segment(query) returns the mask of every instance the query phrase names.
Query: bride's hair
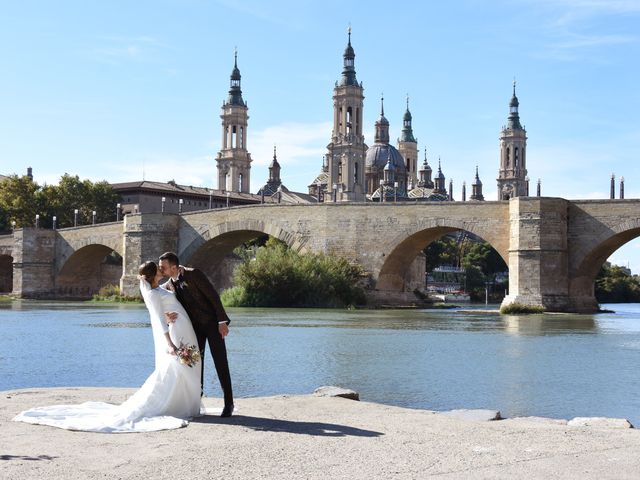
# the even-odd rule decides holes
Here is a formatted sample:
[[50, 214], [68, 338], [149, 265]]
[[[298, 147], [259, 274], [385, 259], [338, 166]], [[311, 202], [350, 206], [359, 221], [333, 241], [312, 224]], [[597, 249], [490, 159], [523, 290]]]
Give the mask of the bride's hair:
[[151, 284], [157, 273], [157, 266], [153, 261], [148, 261], [139, 266], [139, 274], [145, 277], [146, 281]]

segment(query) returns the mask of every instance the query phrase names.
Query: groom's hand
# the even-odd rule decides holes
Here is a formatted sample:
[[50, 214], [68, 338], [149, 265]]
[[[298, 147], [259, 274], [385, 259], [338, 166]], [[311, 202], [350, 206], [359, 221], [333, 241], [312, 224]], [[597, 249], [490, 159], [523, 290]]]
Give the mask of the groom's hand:
[[219, 323], [218, 328], [219, 326], [219, 332], [222, 338], [224, 339], [229, 333], [229, 328], [227, 324], [225, 323]]
[[177, 320], [178, 316], [177, 312], [172, 311], [170, 312], [165, 312], [165, 318], [167, 325], [168, 325], [175, 322]]

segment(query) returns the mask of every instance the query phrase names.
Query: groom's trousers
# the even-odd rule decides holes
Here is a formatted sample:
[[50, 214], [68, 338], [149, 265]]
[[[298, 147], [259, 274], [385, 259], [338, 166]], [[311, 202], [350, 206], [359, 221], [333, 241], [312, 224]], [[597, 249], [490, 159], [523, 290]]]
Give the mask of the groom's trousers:
[[228, 362], [225, 342], [218, 329], [218, 324], [215, 322], [209, 322], [205, 326], [193, 324], [201, 354], [201, 392], [203, 392], [204, 378], [204, 358], [206, 343], [208, 341], [210, 350], [221, 386], [225, 405], [229, 405], [233, 404], [233, 399], [232, 386]]

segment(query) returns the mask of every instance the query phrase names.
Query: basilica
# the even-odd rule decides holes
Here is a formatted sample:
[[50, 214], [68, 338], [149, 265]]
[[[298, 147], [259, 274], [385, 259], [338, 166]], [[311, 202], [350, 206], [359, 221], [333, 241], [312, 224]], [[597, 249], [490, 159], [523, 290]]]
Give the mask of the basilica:
[[[426, 147], [421, 161], [418, 143], [413, 131], [408, 99], [402, 122], [402, 130], [395, 146], [391, 144], [389, 133], [390, 123], [384, 112], [384, 98], [380, 98], [380, 114], [375, 123], [375, 136], [371, 145], [366, 145], [363, 133], [364, 87], [357, 79], [355, 65], [355, 54], [349, 30], [347, 45], [344, 52], [342, 73], [333, 90], [333, 128], [320, 171], [308, 186], [308, 193], [290, 191], [282, 182], [275, 146], [273, 159], [269, 167], [269, 178], [256, 194], [263, 200], [298, 203], [315, 202], [345, 202], [454, 201], [452, 180], [447, 187], [440, 158], [435, 175], [428, 161]], [[242, 96], [240, 72], [238, 68], [236, 53], [229, 94], [222, 107], [222, 147], [216, 158], [219, 190], [249, 194], [251, 158], [247, 148], [248, 107]], [[497, 182], [499, 200], [506, 200], [512, 197], [529, 195], [529, 183], [526, 166], [526, 131], [520, 123], [518, 110], [519, 104], [514, 83], [507, 124], [502, 128], [500, 136], [500, 161]], [[484, 201], [481, 182], [477, 166], [469, 197], [470, 201]], [[461, 200], [467, 201], [466, 183], [462, 183]]]

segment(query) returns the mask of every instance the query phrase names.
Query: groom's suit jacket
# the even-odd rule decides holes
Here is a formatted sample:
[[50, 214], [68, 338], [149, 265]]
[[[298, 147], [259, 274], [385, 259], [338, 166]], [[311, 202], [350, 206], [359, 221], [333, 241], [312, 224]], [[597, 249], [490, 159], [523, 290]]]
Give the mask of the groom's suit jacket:
[[175, 293], [177, 298], [185, 309], [195, 327], [199, 325], [203, 327], [210, 323], [214, 323], [225, 322], [229, 324], [230, 320], [225, 311], [217, 292], [211, 283], [202, 271], [198, 269], [184, 267], [183, 273], [181, 273], [175, 282], [171, 279], [167, 282], [166, 287]]

